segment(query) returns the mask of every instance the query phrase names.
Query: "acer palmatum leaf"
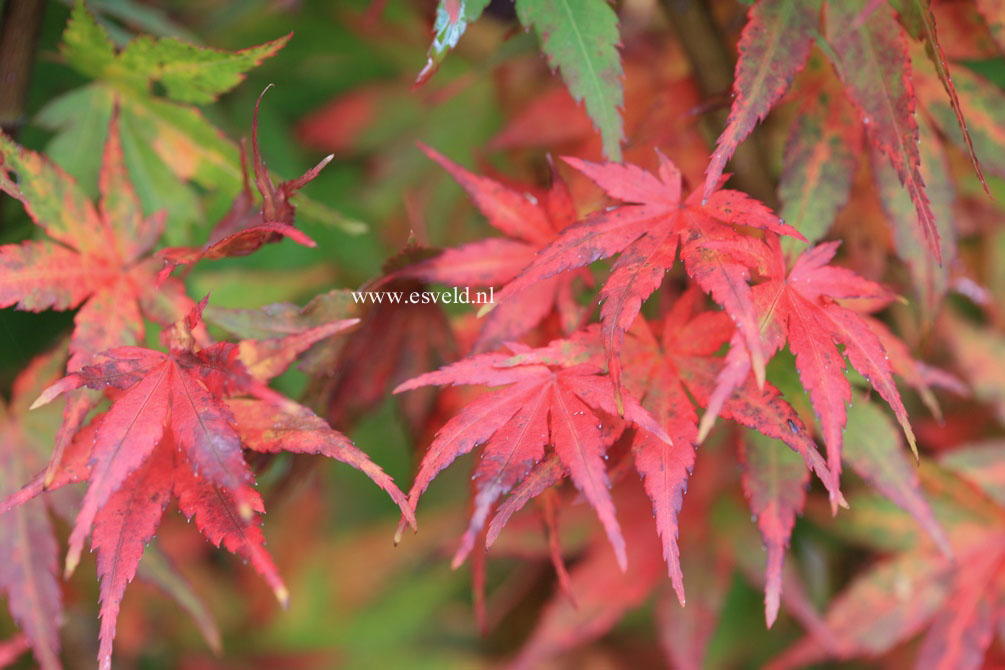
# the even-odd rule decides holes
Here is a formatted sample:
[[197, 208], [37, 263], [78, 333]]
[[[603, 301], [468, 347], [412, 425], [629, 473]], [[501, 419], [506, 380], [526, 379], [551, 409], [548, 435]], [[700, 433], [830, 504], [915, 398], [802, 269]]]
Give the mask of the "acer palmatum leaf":
[[[626, 377], [626, 386], [642, 397], [642, 403], [661, 423], [673, 440], [672, 447], [665, 447], [640, 434], [634, 443], [635, 463], [651, 500], [670, 576], [679, 600], [684, 603], [684, 589], [677, 542], [678, 516], [694, 463], [698, 418], [688, 394], [702, 407], [707, 403], [721, 359], [714, 355], [736, 329], [723, 313], [704, 312], [696, 314], [698, 291], [692, 290], [680, 296], [665, 320], [661, 342], [657, 343], [643, 323], [634, 327], [626, 343], [625, 362], [631, 375]], [[824, 461], [795, 411], [769, 383], [759, 390], [749, 378], [743, 386], [735, 390], [723, 407], [722, 414], [768, 437], [782, 440], [801, 461], [801, 481], [805, 481], [808, 470], [813, 470], [825, 485], [836, 504], [844, 504], [837, 480]], [[751, 487], [749, 477], [747, 491], [761, 494], [761, 488]], [[779, 547], [776, 564], [780, 567], [781, 551]], [[778, 591], [768, 597], [777, 602]], [[780, 581], [768, 585], [779, 589]], [[778, 456], [779, 461], [785, 460], [788, 454]]]
[[539, 252], [533, 263], [496, 296], [500, 304], [548, 277], [621, 253], [601, 291], [604, 346], [608, 356], [611, 378], [617, 394], [621, 386], [621, 367], [618, 359], [624, 334], [641, 309], [642, 302], [658, 288], [666, 271], [673, 265], [678, 246], [688, 274], [725, 309], [736, 322], [752, 354], [756, 379], [761, 386], [764, 380], [763, 360], [750, 290], [748, 268], [733, 253], [759, 241], [742, 233], [735, 227], [741, 225], [801, 238], [799, 233], [779, 220], [767, 207], [739, 191], [715, 190], [703, 205], [698, 190], [682, 201], [680, 171], [661, 153], [658, 176], [630, 164], [596, 164], [569, 157], [564, 160], [598, 184], [611, 197], [630, 203], [594, 214], [563, 231], [557, 239]]
[[[520, 481], [551, 451], [598, 514], [623, 570], [628, 557], [610, 496], [604, 454], [610, 443], [605, 436], [600, 413], [615, 414], [612, 382], [594, 366], [551, 367], [532, 362], [526, 364], [504, 354], [480, 354], [406, 382], [395, 389], [396, 393], [428, 385], [473, 384], [504, 387], [481, 395], [440, 428], [427, 451], [408, 495], [413, 511], [422, 493], [441, 469], [482, 443], [486, 445], [477, 484], [477, 507], [468, 532], [477, 535], [493, 502]], [[624, 396], [624, 419], [670, 442], [662, 427], [629, 395]]]
[[[806, 89], [797, 116], [793, 120], [785, 146], [783, 167], [778, 190], [781, 217], [806, 237], [810, 244], [816, 243], [825, 235], [849, 197], [863, 142], [863, 128], [856, 112], [841, 90], [840, 81], [821, 63], [818, 83]], [[783, 243], [788, 254], [796, 246], [804, 248], [789, 237]]]
[[880, 340], [889, 359], [892, 370], [917, 392], [923, 402], [939, 423], [944, 421], [942, 411], [932, 389], [936, 387], [950, 391], [959, 396], [966, 397], [972, 393], [964, 382], [953, 374], [945, 370], [931, 366], [914, 359], [905, 342], [892, 333], [888, 327], [874, 317], [863, 315], [865, 321]]
[[[846, 423], [846, 407], [851, 401], [851, 386], [844, 374], [846, 357], [893, 409], [913, 451], [917, 455], [914, 435], [899, 393], [893, 381], [890, 363], [880, 340], [861, 315], [835, 301], [845, 299], [867, 298], [880, 305], [894, 298], [889, 290], [846, 269], [828, 264], [841, 242], [828, 242], [809, 249], [800, 256], [788, 271], [778, 238], [769, 235], [758, 251], [765, 254], [759, 262], [760, 273], [770, 279], [755, 286], [752, 292], [758, 320], [762, 351], [772, 355], [787, 342], [795, 357], [802, 384], [807, 391], [820, 420], [830, 469], [835, 476], [841, 472], [842, 432]], [[699, 441], [707, 435], [726, 397], [747, 378], [752, 365], [743, 340], [735, 336], [699, 429]], [[843, 354], [838, 350], [836, 342], [844, 346]]]
[[606, 158], [612, 161], [622, 161], [621, 146], [625, 138], [621, 110], [624, 105], [623, 79], [624, 73], [618, 48], [620, 44], [617, 14], [606, 0], [558, 0], [548, 3], [516, 0], [515, 7], [520, 22], [527, 29], [533, 27], [539, 38], [541, 49], [552, 69], [559, 71], [572, 97], [583, 104], [601, 137]]
[[[284, 450], [329, 455], [362, 470], [390, 494], [410, 522], [414, 520], [407, 501], [388, 476], [342, 436], [308, 410], [271, 390], [263, 383], [280, 373], [311, 345], [355, 323], [345, 319], [279, 338], [198, 346], [204, 299], [183, 319], [161, 334], [167, 353], [138, 347], [118, 347], [93, 356], [94, 363], [68, 375], [42, 393], [35, 407], [77, 386], [109, 391], [113, 404], [77, 433], [50, 485], [50, 490], [85, 477], [90, 482], [71, 534], [65, 572], [75, 569], [86, 537], [92, 533], [92, 548], [97, 551], [102, 603], [100, 664], [109, 667], [118, 606], [123, 593], [171, 495], [178, 499], [180, 508], [210, 541], [246, 558], [269, 583], [281, 605], [290, 597], [267, 552], [257, 518], [265, 509], [242, 451], [244, 447], [270, 453]], [[41, 475], [5, 501], [5, 506], [21, 505], [43, 491]], [[233, 397], [251, 395], [257, 401]]]
[[[651, 500], [657, 531], [663, 541], [663, 553], [672, 585], [682, 605], [685, 599], [678, 545], [678, 517], [694, 464], [699, 420], [691, 399], [704, 407], [715, 387], [716, 375], [722, 367], [722, 357], [715, 355], [737, 329], [723, 312], [697, 312], [702, 295], [695, 287], [678, 298], [665, 319], [661, 341], [657, 341], [643, 320], [636, 321], [626, 339], [623, 355], [626, 389], [640, 399], [643, 407], [657, 420], [672, 440], [669, 444], [644, 431], [637, 431], [632, 446], [634, 465]], [[846, 506], [835, 475], [828, 467], [799, 416], [770, 383], [759, 390], [750, 378], [728, 398], [721, 414], [762, 434], [782, 441], [822, 480], [835, 506]], [[603, 366], [606, 361], [599, 326], [594, 325], [566, 340], [558, 340], [545, 347], [516, 354], [508, 362], [550, 364], [565, 362]], [[545, 462], [538, 466], [499, 508], [490, 525], [488, 539], [490, 545], [508, 516], [524, 505], [528, 498], [562, 478]], [[501, 366], [508, 361], [498, 354]]]
[[103, 670], [111, 666], [112, 649], [120, 603], [128, 584], [134, 577], [145, 547], [153, 536], [170, 499], [175, 455], [168, 440], [141, 465], [131, 473], [120, 488], [111, 495], [95, 516], [92, 549], [97, 555], [97, 572], [101, 581], [100, 587], [101, 619], [99, 657], [99, 667]]
[[[987, 79], [965, 67], [957, 68], [953, 76], [960, 105], [970, 123], [970, 129], [980, 150], [982, 163], [990, 173], [1000, 176], [1005, 172], [1005, 163], [1000, 152], [1003, 142], [999, 124], [994, 120], [1005, 94], [1000, 88]], [[951, 106], [945, 99], [944, 90], [937, 78], [927, 68], [917, 67], [912, 74], [912, 80], [919, 101], [943, 136], [954, 145], [966, 150], [966, 138], [961, 135], [953, 118]]]
[[[400, 270], [395, 276], [418, 278], [424, 281], [474, 287], [501, 287], [515, 277], [534, 260], [536, 254], [575, 221], [576, 213], [566, 184], [553, 165], [551, 187], [545, 191], [528, 187], [523, 193], [490, 178], [473, 174], [427, 146], [420, 144], [422, 150], [445, 169], [462, 186], [491, 225], [507, 238], [489, 238], [446, 250], [436, 256]], [[578, 278], [587, 283], [592, 281], [586, 270], [564, 274], [538, 282], [533, 289], [495, 307], [488, 315], [473, 349], [477, 352], [493, 349], [502, 343], [518, 339], [537, 325], [555, 310], [569, 333], [583, 322], [583, 309], [574, 301], [573, 282]]]
[[226, 402], [235, 419], [238, 432], [245, 447], [261, 453], [273, 453], [286, 452], [322, 455], [348, 464], [364, 473], [389, 494], [402, 510], [411, 526], [415, 526], [415, 520], [405, 496], [393, 483], [392, 478], [373, 462], [345, 436], [331, 428], [325, 421], [305, 407], [291, 404], [282, 408], [258, 399], [235, 398]]
[[494, 516], [488, 526], [486, 537], [486, 547], [492, 546], [511, 517], [533, 499], [539, 496], [566, 477], [566, 473], [557, 455], [552, 454], [541, 461], [513, 488], [508, 498], [499, 505]]
[[302, 187], [316, 178], [319, 173], [334, 157], [333, 153], [327, 156], [300, 177], [275, 185], [260, 154], [258, 139], [258, 114], [262, 99], [271, 84], [262, 91], [256, 102], [252, 124], [252, 149], [255, 184], [262, 201], [261, 207], [257, 207], [247, 179], [247, 158], [246, 143], [241, 144], [241, 170], [243, 186], [224, 218], [219, 221], [210, 234], [208, 240], [201, 248], [185, 247], [173, 247], [160, 250], [157, 255], [164, 259], [164, 265], [159, 274], [159, 281], [163, 281], [178, 265], [191, 265], [199, 261], [249, 255], [266, 244], [280, 242], [284, 237], [304, 246], [313, 247], [317, 244], [303, 232], [294, 227], [295, 208], [290, 199]]
[[[140, 343], [144, 333], [144, 317], [164, 326], [183, 316], [193, 306], [179, 281], [171, 280], [156, 288], [158, 261], [148, 255], [162, 233], [165, 219], [163, 212], [144, 218], [138, 196], [125, 169], [117, 112], [112, 114], [104, 149], [99, 179], [100, 200], [96, 208], [71, 176], [45, 158], [14, 143], [9, 137], [0, 133], [0, 190], [19, 200], [34, 223], [46, 233], [47, 238], [0, 246], [0, 306], [33, 311], [79, 309], [75, 317], [67, 369], [73, 373], [89, 362], [95, 353], [113, 347]], [[70, 439], [96, 401], [94, 394], [81, 393], [69, 399], [64, 410], [64, 426], [57, 436], [47, 476], [51, 479]]]
[[738, 45], [739, 54], [733, 84], [733, 100], [726, 126], [719, 138], [706, 170], [703, 199], [707, 200], [719, 184], [725, 166], [739, 144], [750, 134], [756, 123], [763, 120], [774, 105], [788, 89], [794, 77], [804, 65], [809, 55], [819, 21], [821, 0], [761, 0], [752, 5]]
[[910, 462], [903, 451], [903, 443], [896, 426], [877, 406], [863, 398], [857, 398], [848, 411], [848, 422], [843, 449], [843, 460], [882, 494], [912, 516], [931, 538], [936, 545], [949, 559], [953, 556], [949, 541], [921, 489], [916, 465]]
[[870, 152], [872, 176], [882, 209], [890, 225], [896, 252], [910, 270], [914, 300], [920, 307], [920, 319], [923, 324], [932, 324], [951, 282], [952, 267], [957, 261], [957, 237], [953, 204], [956, 196], [948, 161], [943, 145], [926, 119], [921, 119], [921, 152], [923, 161], [921, 171], [927, 187], [940, 236], [939, 242], [944, 262], [940, 264], [931, 254], [917, 224], [917, 213], [908, 193], [902, 187], [895, 171], [875, 149]]
[[990, 194], [964, 115], [963, 109], [954, 83], [950, 73], [949, 64], [940, 44], [934, 16], [928, 0], [905, 0], [897, 5], [899, 16], [911, 36], [922, 41], [927, 55], [933, 66], [947, 96], [958, 126], [960, 137], [978, 177], [986, 193]]
[[906, 34], [898, 22], [892, 6], [862, 0], [827, 1], [825, 16], [826, 36], [835, 67], [845, 84], [848, 95], [859, 110], [870, 141], [890, 162], [910, 195], [918, 214], [918, 225], [929, 249], [938, 262], [942, 262], [939, 233], [920, 171], [919, 134], [915, 113], [916, 101], [911, 79]]
[[801, 513], [806, 497], [806, 486], [809, 480], [809, 471], [799, 457], [773, 440], [751, 433], [747, 439], [741, 442], [741, 458], [744, 464], [743, 488], [766, 547], [765, 598], [765, 617], [768, 628], [773, 625], [779, 610], [782, 588], [783, 561], [797, 514]]

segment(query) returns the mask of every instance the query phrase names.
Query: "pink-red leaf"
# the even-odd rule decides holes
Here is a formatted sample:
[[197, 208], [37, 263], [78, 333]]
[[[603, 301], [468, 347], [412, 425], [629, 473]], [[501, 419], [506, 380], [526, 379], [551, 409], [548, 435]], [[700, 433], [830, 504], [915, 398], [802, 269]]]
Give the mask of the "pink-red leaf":
[[707, 168], [703, 194], [703, 199], [707, 200], [717, 186], [726, 163], [740, 143], [767, 114], [789, 87], [796, 73], [801, 70], [807, 60], [819, 19], [821, 0], [761, 0], [752, 6], [738, 45], [739, 55], [733, 82], [733, 101], [726, 127], [720, 136]]
[[98, 660], [100, 670], [110, 670], [112, 647], [121, 600], [128, 584], [134, 577], [141, 557], [160, 522], [162, 514], [170, 499], [174, 456], [169, 441], [160, 445], [147, 461], [132, 473], [95, 516], [92, 548], [97, 554], [97, 570], [100, 581], [101, 624]]
[[893, 9], [883, 2], [871, 8], [866, 21], [860, 18], [869, 0], [842, 0], [828, 2], [826, 9], [826, 34], [838, 72], [847, 87], [848, 94], [859, 110], [871, 141], [877, 149], [887, 157], [915, 204], [920, 229], [932, 254], [941, 262], [940, 238], [920, 171], [920, 162], [918, 126], [915, 117], [915, 97], [910, 75], [910, 64], [905, 33], [897, 21]]
[[768, 627], [773, 625], [779, 610], [782, 588], [782, 571], [785, 552], [789, 542], [796, 515], [802, 511], [806, 496], [806, 486], [809, 480], [809, 471], [798, 455], [772, 440], [750, 432], [743, 442], [741, 452], [744, 463], [743, 488], [766, 547], [767, 555], [765, 594], [765, 614]]

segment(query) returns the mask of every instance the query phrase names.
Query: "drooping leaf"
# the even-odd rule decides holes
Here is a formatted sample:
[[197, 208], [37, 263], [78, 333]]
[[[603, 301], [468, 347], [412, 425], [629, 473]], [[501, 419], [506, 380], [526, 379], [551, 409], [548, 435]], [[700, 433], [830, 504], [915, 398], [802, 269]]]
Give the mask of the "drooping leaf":
[[789, 542], [796, 515], [801, 512], [806, 496], [806, 485], [809, 479], [809, 471], [798, 455], [772, 440], [755, 433], [749, 433], [747, 439], [742, 442], [742, 456], [744, 463], [743, 485], [753, 516], [756, 520], [767, 550], [765, 597], [765, 614], [768, 627], [773, 625], [779, 610], [782, 587], [782, 571], [785, 552]]
[[257, 208], [248, 183], [245, 151], [242, 143], [242, 159], [243, 189], [235, 199], [228, 213], [219, 221], [210, 234], [209, 239], [202, 248], [176, 247], [163, 249], [157, 253], [165, 259], [165, 266], [158, 277], [162, 280], [177, 265], [191, 265], [203, 259], [213, 260], [228, 257], [249, 255], [266, 244], [280, 241], [285, 237], [305, 246], [313, 247], [317, 244], [294, 226], [295, 207], [289, 200], [299, 189], [314, 179], [333, 158], [330, 154], [302, 176], [276, 185], [273, 181], [260, 154], [258, 139], [258, 112], [266, 89], [257, 99], [252, 124], [252, 149], [255, 183], [263, 202], [261, 208]]
[[844, 435], [843, 458], [861, 476], [872, 484], [885, 496], [913, 516], [924, 530], [947, 556], [951, 554], [948, 538], [933, 514], [931, 507], [921, 491], [915, 465], [909, 462], [903, 453], [901, 439], [895, 426], [879, 408], [862, 398], [857, 398], [848, 411], [848, 424]]
[[[862, 127], [842, 92], [832, 85], [822, 87], [805, 102], [793, 122], [785, 148], [784, 165], [779, 186], [779, 198], [781, 202], [781, 218], [801, 233], [811, 245], [824, 236], [848, 198], [862, 141]], [[794, 247], [803, 248], [796, 239], [788, 237], [782, 240], [787, 252]]]
[[938, 77], [947, 95], [966, 149], [976, 172], [986, 192], [990, 192], [981, 168], [953, 80], [950, 74], [948, 62], [940, 44], [936, 28], [935, 18], [931, 10], [929, 0], [899, 0], [896, 5], [900, 17], [911, 36], [923, 42], [926, 54], [934, 67]]
[[950, 265], [956, 258], [956, 237], [953, 206], [954, 192], [947, 159], [935, 134], [924, 119], [920, 125], [922, 165], [921, 172], [926, 181], [940, 236], [940, 245], [943, 261], [941, 265], [934, 260], [928, 251], [926, 242], [919, 234], [917, 215], [907, 193], [902, 189], [894, 171], [888, 164], [873, 152], [872, 169], [881, 203], [893, 230], [895, 246], [898, 254], [909, 266], [919, 299], [923, 321], [927, 323], [933, 318], [949, 284]]
[[112, 647], [120, 604], [127, 585], [135, 576], [141, 556], [157, 528], [163, 512], [170, 500], [174, 463], [174, 453], [170, 448], [172, 442], [168, 439], [159, 446], [146, 462], [133, 471], [118, 490], [113, 493], [94, 518], [94, 537], [91, 548], [97, 553], [97, 570], [100, 581], [101, 620], [99, 658], [99, 668], [106, 670], [111, 668]]
[[633, 447], [635, 451], [635, 467], [643, 478], [644, 487], [652, 502], [658, 532], [663, 542], [663, 556], [668, 568], [668, 572], [679, 601], [683, 604], [685, 600], [683, 576], [679, 560], [679, 550], [677, 545], [678, 525], [677, 517], [680, 511], [688, 480], [694, 466], [697, 431], [697, 416], [679, 380], [674, 377], [672, 369], [669, 365], [660, 366], [650, 381], [642, 404], [664, 428], [673, 441], [670, 445], [646, 433], [637, 434]]
[[[996, 119], [1001, 105], [1005, 103], [1005, 95], [1000, 88], [966, 68], [958, 68], [953, 74], [960, 107], [970, 122], [969, 129], [981, 163], [990, 173], [1000, 177], [1005, 175], [1005, 163], [1001, 151], [1005, 146], [1005, 133]], [[962, 134], [959, 126], [955, 121], [953, 108], [946, 100], [937, 78], [924, 68], [917, 67], [914, 76], [918, 97], [936, 127], [958, 147], [965, 149], [967, 137]]]
[[737, 147], [750, 133], [756, 124], [764, 119], [774, 105], [788, 89], [796, 73], [801, 70], [807, 60], [819, 20], [821, 0], [760, 0], [749, 9], [747, 22], [738, 44], [739, 58], [737, 62], [733, 85], [733, 100], [726, 127], [718, 139], [707, 168], [702, 200], [707, 200], [718, 186], [725, 166]]
[[940, 238], [920, 170], [919, 136], [915, 112], [915, 97], [910, 75], [910, 59], [907, 52], [906, 35], [898, 22], [892, 8], [885, 4], [870, 3], [866, 0], [850, 0], [826, 3], [826, 35], [838, 74], [846, 84], [848, 95], [859, 111], [871, 142], [890, 162], [915, 205], [922, 236], [932, 254], [941, 262]]

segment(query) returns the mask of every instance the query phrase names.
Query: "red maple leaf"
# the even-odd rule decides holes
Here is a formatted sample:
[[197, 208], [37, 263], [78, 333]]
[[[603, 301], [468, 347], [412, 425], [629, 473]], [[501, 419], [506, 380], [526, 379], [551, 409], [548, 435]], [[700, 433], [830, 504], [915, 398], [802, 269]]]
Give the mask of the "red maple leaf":
[[301, 188], [315, 178], [334, 157], [331, 153], [300, 177], [275, 185], [260, 154], [258, 138], [258, 113], [262, 98], [271, 85], [260, 94], [256, 103], [253, 117], [251, 146], [256, 187], [262, 199], [262, 206], [257, 208], [248, 181], [246, 142], [241, 142], [241, 160], [243, 187], [228, 212], [211, 231], [208, 241], [201, 248], [185, 247], [171, 247], [160, 250], [157, 254], [165, 260], [158, 279], [163, 280], [179, 265], [190, 265], [204, 259], [209, 260], [249, 255], [266, 244], [280, 242], [285, 236], [304, 246], [314, 247], [317, 243], [293, 225], [295, 209], [289, 199]]
[[[641, 400], [642, 406], [658, 421], [673, 442], [667, 443], [642, 430], [636, 433], [632, 450], [634, 463], [652, 503], [657, 530], [663, 541], [663, 553], [677, 598], [684, 603], [684, 587], [677, 542], [678, 530], [677, 518], [694, 464], [699, 421], [689, 394], [703, 407], [713, 390], [723, 359], [715, 355], [737, 329], [724, 312], [696, 312], [702, 294], [692, 289], [681, 296], [665, 319], [661, 341], [657, 341], [644, 321], [637, 321], [628, 334], [623, 355], [626, 388]], [[835, 504], [844, 504], [836, 476], [830, 471], [797, 413], [770, 383], [759, 390], [750, 378], [740, 387], [734, 390], [722, 410], [722, 415], [790, 446], [795, 462], [793, 482], [785, 491], [799, 497], [798, 504], [789, 505], [784, 524], [772, 516], [776, 508], [767, 498], [778, 493], [758, 484], [757, 475], [763, 471], [756, 459], [747, 459], [745, 486], [769, 547], [767, 590], [769, 626], [776, 616], [781, 589], [782, 559], [796, 511], [800, 510], [809, 469], [815, 471], [830, 493]], [[567, 340], [561, 340], [527, 355], [523, 362], [553, 363], [564, 360], [567, 364], [587, 362], [599, 366], [605, 362], [599, 327], [593, 326]], [[781, 446], [756, 444], [747, 453], [759, 454]], [[772, 464], [785, 460], [785, 456], [772, 455]]]
[[733, 90], [734, 96], [726, 126], [719, 138], [706, 170], [703, 198], [708, 199], [719, 184], [725, 165], [740, 143], [767, 114], [790, 86], [794, 77], [805, 66], [819, 21], [820, 0], [763, 0], [750, 7], [747, 21], [737, 46], [739, 52], [734, 79]]
[[[691, 290], [679, 298], [664, 323], [661, 343], [657, 343], [644, 325], [634, 329], [625, 350], [626, 386], [640, 395], [643, 406], [655, 416], [673, 440], [673, 448], [658, 444], [640, 432], [635, 441], [635, 464], [650, 495], [671, 578], [680, 600], [684, 603], [684, 591], [677, 546], [677, 517], [694, 463], [699, 420], [687, 392], [703, 407], [707, 403], [723, 359], [714, 355], [736, 330], [732, 321], [720, 311], [694, 314], [699, 294]], [[777, 508], [768, 499], [774, 494], [758, 482], [758, 454], [773, 453], [773, 463], [786, 460], [787, 453], [780, 445], [748, 441], [749, 448], [740, 455], [746, 464], [744, 486], [751, 498], [752, 512], [757, 516], [769, 550], [766, 593], [768, 625], [774, 622], [780, 597], [782, 560], [795, 513], [799, 511], [809, 470], [813, 470], [827, 488], [835, 505], [843, 503], [836, 475], [827, 467], [802, 421], [776, 388], [767, 383], [759, 390], [750, 378], [732, 392], [722, 409], [722, 415], [789, 446], [796, 464], [788, 466], [797, 485], [789, 488], [801, 501], [788, 507], [786, 522], [775, 525], [771, 515]]]
[[[146, 256], [161, 235], [164, 222], [163, 212], [144, 219], [139, 200], [124, 167], [117, 116], [112, 116], [99, 182], [101, 198], [96, 209], [70, 176], [38, 154], [18, 146], [4, 136], [0, 136], [0, 190], [21, 201], [34, 223], [50, 238], [0, 246], [0, 307], [12, 306], [29, 311], [74, 309], [80, 306], [71, 343], [70, 370], [77, 370], [94, 353], [119, 345], [137, 343], [143, 336], [143, 315], [166, 326], [189, 310], [192, 302], [180, 296], [180, 284], [171, 284], [158, 291], [153, 284], [158, 262]], [[166, 298], [186, 306], [166, 322], [156, 305]], [[10, 171], [17, 173], [18, 181], [11, 179]]]
[[[113, 114], [108, 132], [99, 181], [100, 198], [97, 209], [68, 174], [41, 156], [19, 146], [0, 134], [0, 190], [21, 201], [33, 222], [45, 232], [48, 238], [0, 246], [0, 307], [12, 306], [28, 311], [79, 309], [70, 343], [70, 357], [67, 367], [72, 372], [89, 363], [93, 354], [116, 346], [137, 344], [144, 336], [144, 317], [165, 326], [182, 317], [193, 305], [180, 281], [173, 280], [157, 286], [155, 280], [160, 263], [148, 254], [161, 235], [165, 221], [164, 211], [144, 218], [139, 198], [129, 179], [123, 159], [117, 114]], [[58, 434], [49, 469], [50, 479], [69, 440], [95, 401], [93, 394], [78, 394], [65, 406], [63, 430]], [[9, 173], [18, 174], [15, 182]]]
[[[427, 451], [408, 495], [412, 509], [433, 478], [456, 458], [481, 444], [485, 444], [475, 476], [477, 493], [474, 514], [453, 562], [458, 565], [471, 549], [497, 499], [527, 478], [536, 464], [545, 462], [556, 480], [567, 473], [596, 511], [623, 570], [628, 557], [608, 488], [605, 453], [617, 434], [605, 429], [615, 411], [612, 381], [593, 365], [548, 365], [535, 361], [535, 350], [514, 345], [516, 356], [500, 353], [475, 355], [434, 372], [427, 373], [398, 386], [396, 393], [428, 385], [460, 384], [499, 387], [478, 397], [447, 422], [437, 433]], [[658, 439], [670, 441], [665, 432], [631, 395], [624, 396], [624, 419], [655, 435]], [[547, 483], [541, 490], [553, 483], [549, 476], [540, 480]], [[540, 493], [536, 486], [529, 497]]]
[[779, 220], [766, 206], [738, 191], [717, 190], [702, 204], [700, 190], [681, 201], [681, 172], [661, 154], [658, 177], [630, 164], [596, 164], [569, 157], [564, 160], [596, 182], [609, 196], [631, 204], [596, 213], [563, 231], [557, 239], [539, 252], [533, 263], [499, 293], [496, 300], [501, 304], [542, 281], [563, 271], [621, 253], [599, 295], [604, 302], [601, 313], [603, 340], [616, 393], [620, 387], [621, 369], [618, 357], [624, 334], [641, 309], [642, 302], [658, 288], [666, 271], [673, 266], [678, 246], [688, 274], [725, 309], [736, 322], [753, 356], [758, 383], [764, 385], [763, 360], [748, 279], [749, 269], [727, 252], [758, 242], [756, 238], [739, 233], [737, 225], [801, 237], [799, 233]]
[[[49, 387], [34, 404], [39, 406], [70, 389], [82, 386], [106, 391], [112, 401], [110, 408], [96, 416], [73, 440], [49, 490], [85, 478], [89, 484], [70, 536], [66, 574], [76, 568], [84, 541], [91, 533], [101, 582], [101, 668], [109, 668], [118, 607], [126, 586], [134, 575], [145, 544], [153, 535], [172, 495], [184, 515], [195, 518], [197, 527], [210, 541], [244, 557], [268, 582], [284, 607], [289, 595], [264, 546], [264, 538], [256, 517], [265, 510], [242, 449], [271, 453], [284, 450], [300, 453], [318, 453], [346, 462], [364, 471], [398, 503], [408, 521], [415, 522], [410, 506], [390, 478], [344, 437], [309, 410], [269, 390], [263, 383], [280, 372], [314, 343], [354, 324], [355, 320], [338, 321], [280, 339], [217, 343], [199, 349], [191, 332], [199, 326], [205, 299], [181, 322], [161, 334], [168, 353], [133, 346], [114, 348], [96, 355], [93, 362]], [[41, 474], [5, 502], [0, 509], [20, 505], [44, 490]]]
[[[548, 190], [540, 193], [520, 192], [495, 180], [471, 173], [427, 146], [420, 144], [422, 150], [445, 169], [468, 193], [490, 225], [505, 234], [506, 238], [489, 238], [446, 250], [437, 256], [401, 271], [399, 275], [456, 286], [500, 287], [508, 283], [533, 261], [537, 253], [576, 220], [576, 211], [565, 183], [556, 171], [552, 170], [552, 184]], [[583, 321], [583, 309], [576, 303], [573, 288], [574, 279], [580, 278], [589, 283], [591, 279], [588, 273], [580, 272], [551, 277], [536, 283], [533, 291], [526, 291], [493, 309], [485, 321], [473, 351], [489, 350], [504, 342], [519, 339], [556, 309], [566, 334], [574, 331]]]
[[[820, 421], [830, 469], [837, 475], [841, 469], [842, 432], [846, 423], [846, 409], [852, 398], [850, 383], [844, 374], [846, 357], [893, 409], [913, 450], [917, 454], [914, 435], [893, 378], [889, 360], [881, 341], [867, 321], [856, 312], [839, 304], [838, 300], [869, 299], [873, 307], [885, 305], [895, 297], [889, 290], [844, 268], [828, 265], [841, 242], [828, 242], [807, 250], [788, 269], [777, 237], [768, 235], [764, 243], [748, 247], [755, 254], [744, 261], [759, 266], [759, 272], [768, 279], [754, 287], [752, 292], [760, 335], [759, 348], [771, 356], [787, 342], [794, 355], [802, 384], [807, 390]], [[747, 378], [752, 365], [746, 342], [735, 336], [700, 426], [699, 441], [707, 435], [725, 398]], [[843, 353], [839, 352], [836, 342], [844, 346]]]

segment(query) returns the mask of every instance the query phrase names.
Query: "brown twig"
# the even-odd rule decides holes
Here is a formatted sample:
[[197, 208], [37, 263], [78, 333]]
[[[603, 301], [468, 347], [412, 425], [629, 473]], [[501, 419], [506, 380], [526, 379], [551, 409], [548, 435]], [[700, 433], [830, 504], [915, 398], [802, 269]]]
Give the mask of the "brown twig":
[[[728, 96], [732, 85], [734, 66], [718, 29], [709, 13], [707, 4], [702, 0], [660, 0], [679, 40], [691, 63], [693, 74], [704, 98]], [[770, 176], [768, 164], [764, 157], [756, 131], [738, 147], [730, 163], [734, 175], [733, 180], [740, 189], [774, 207], [777, 203], [775, 186]], [[713, 141], [725, 126], [728, 113], [726, 109], [718, 108], [710, 111], [704, 116], [704, 130]]]
[[0, 128], [9, 135], [15, 134], [23, 121], [24, 109], [37, 40], [45, 9], [45, 0], [7, 0], [3, 7], [2, 22], [0, 26]]

